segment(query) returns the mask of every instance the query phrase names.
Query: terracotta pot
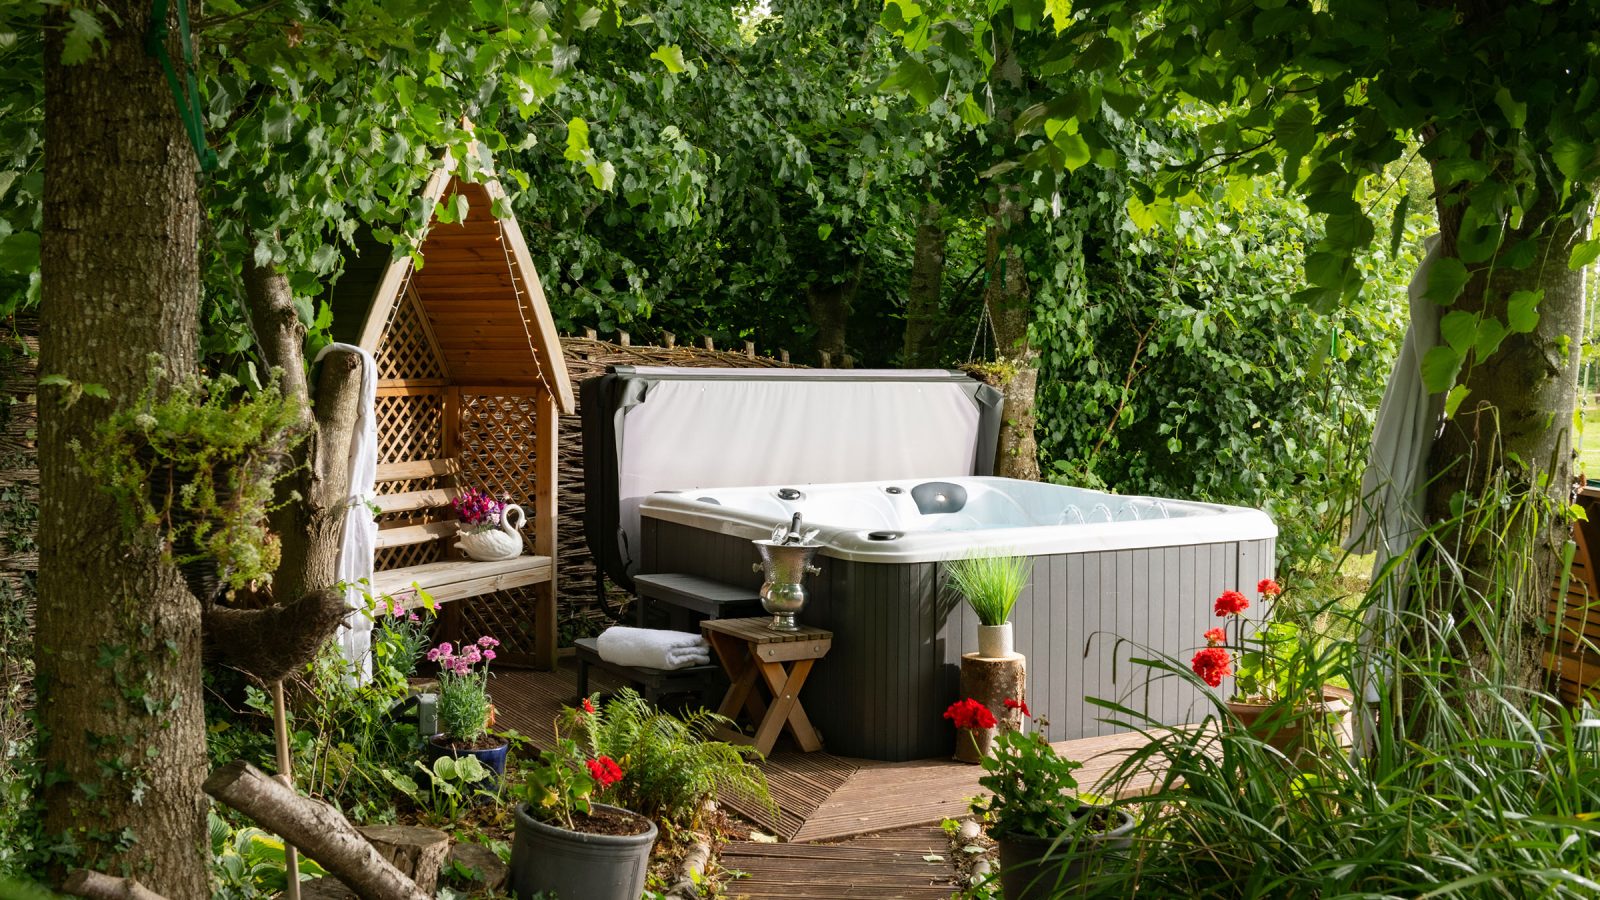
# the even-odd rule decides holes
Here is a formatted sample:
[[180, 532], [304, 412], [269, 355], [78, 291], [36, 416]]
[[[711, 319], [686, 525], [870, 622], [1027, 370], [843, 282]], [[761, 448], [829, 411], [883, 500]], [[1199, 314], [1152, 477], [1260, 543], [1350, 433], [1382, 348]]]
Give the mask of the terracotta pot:
[[1348, 694], [1331, 688], [1325, 688], [1320, 702], [1289, 707], [1271, 704], [1230, 701], [1227, 705], [1231, 713], [1247, 731], [1293, 760], [1298, 760], [1301, 754], [1318, 752], [1318, 742], [1306, 733], [1308, 728], [1321, 730], [1324, 746], [1348, 747], [1351, 743], [1350, 702]]
[[1005, 900], [1045, 900], [1068, 895], [1078, 887], [1085, 877], [1098, 871], [1110, 856], [1127, 851], [1131, 846], [1130, 834], [1134, 826], [1133, 817], [1121, 809], [1086, 804], [1079, 809], [1082, 816], [1101, 811], [1114, 817], [1119, 823], [1109, 830], [1077, 837], [1046, 838], [1029, 835], [1008, 835], [997, 838], [1001, 883]]

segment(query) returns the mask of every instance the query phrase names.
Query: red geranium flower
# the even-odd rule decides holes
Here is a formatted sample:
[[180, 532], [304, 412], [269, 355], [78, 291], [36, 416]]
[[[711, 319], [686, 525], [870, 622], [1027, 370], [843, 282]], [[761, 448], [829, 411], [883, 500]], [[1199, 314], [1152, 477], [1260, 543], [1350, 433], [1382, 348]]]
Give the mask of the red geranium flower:
[[1004, 706], [1009, 709], [1017, 709], [1021, 711], [1024, 716], [1031, 716], [1031, 712], [1024, 700], [1009, 698], [1005, 698], [1003, 702]]
[[1227, 637], [1223, 628], [1219, 627], [1215, 627], [1208, 630], [1204, 633], [1204, 637], [1207, 642], [1208, 646], [1215, 647], [1226, 643]]
[[581, 704], [584, 713], [592, 714], [596, 712], [596, 708], [588, 697], [584, 697]]
[[1214, 611], [1217, 616], [1236, 615], [1248, 609], [1250, 604], [1246, 597], [1238, 591], [1229, 590], [1222, 593], [1215, 601]]
[[1282, 588], [1274, 579], [1268, 578], [1260, 581], [1257, 586], [1257, 592], [1262, 595], [1268, 597], [1275, 596], [1281, 593]]
[[958, 729], [979, 730], [995, 727], [997, 721], [992, 712], [983, 704], [972, 698], [966, 698], [953, 703], [943, 714], [944, 718], [951, 720]]
[[619, 765], [610, 756], [601, 756], [595, 759], [588, 760], [586, 764], [591, 775], [601, 788], [608, 787], [623, 778], [623, 773]]
[[1191, 664], [1194, 672], [1211, 687], [1218, 687], [1224, 677], [1232, 674], [1231, 657], [1226, 650], [1218, 647], [1207, 647], [1199, 651], [1194, 657]]

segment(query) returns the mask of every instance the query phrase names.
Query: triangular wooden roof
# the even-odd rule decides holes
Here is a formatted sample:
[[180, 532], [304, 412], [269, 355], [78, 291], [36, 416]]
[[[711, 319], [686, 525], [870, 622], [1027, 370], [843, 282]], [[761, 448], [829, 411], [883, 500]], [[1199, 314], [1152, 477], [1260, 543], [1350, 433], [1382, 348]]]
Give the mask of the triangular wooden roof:
[[423, 265], [414, 268], [410, 254], [389, 258], [378, 279], [356, 343], [376, 352], [395, 307], [409, 293], [425, 315], [449, 381], [458, 385], [524, 387], [542, 386], [551, 393], [563, 415], [575, 411], [574, 397], [559, 340], [536, 267], [519, 225], [506, 204], [503, 218], [493, 215], [493, 202], [507, 197], [490, 172], [476, 184], [450, 175], [448, 163], [442, 161], [424, 187], [424, 198], [431, 203], [455, 202], [456, 195], [466, 198], [466, 216], [460, 222], [431, 221], [418, 252]]

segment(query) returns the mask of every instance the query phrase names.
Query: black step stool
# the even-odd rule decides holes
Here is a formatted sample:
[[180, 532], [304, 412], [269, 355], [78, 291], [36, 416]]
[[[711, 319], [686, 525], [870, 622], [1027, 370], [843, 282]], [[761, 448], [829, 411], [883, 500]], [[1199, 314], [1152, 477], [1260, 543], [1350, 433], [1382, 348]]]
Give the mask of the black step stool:
[[703, 707], [714, 708], [726, 686], [726, 679], [719, 664], [712, 664], [668, 670], [615, 664], [604, 660], [598, 652], [596, 637], [578, 638], [574, 643], [577, 663], [577, 694], [579, 703], [589, 695], [589, 666], [595, 666], [638, 687], [642, 696], [653, 705], [660, 705], [660, 698], [665, 694], [686, 693], [697, 694]]
[[666, 606], [670, 627], [674, 630], [697, 632], [700, 619], [738, 618], [762, 615], [758, 589], [735, 586], [694, 575], [667, 573], [634, 576], [635, 590], [638, 596], [635, 620], [638, 627], [646, 627], [646, 611], [650, 600]]

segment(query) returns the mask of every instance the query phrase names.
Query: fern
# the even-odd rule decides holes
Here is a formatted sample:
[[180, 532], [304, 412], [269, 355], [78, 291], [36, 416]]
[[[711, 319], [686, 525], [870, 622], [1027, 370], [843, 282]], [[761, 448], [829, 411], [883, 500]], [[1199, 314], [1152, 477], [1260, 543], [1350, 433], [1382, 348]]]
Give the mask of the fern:
[[720, 725], [729, 724], [726, 718], [701, 708], [681, 718], [656, 708], [632, 689], [625, 689], [591, 714], [576, 709], [568, 712], [568, 729], [586, 743], [592, 756], [611, 756], [625, 772], [621, 781], [607, 789], [600, 799], [679, 827], [697, 827], [704, 803], [721, 792], [747, 797], [775, 811], [764, 774], [754, 763], [761, 757], [756, 750], [714, 739]]

